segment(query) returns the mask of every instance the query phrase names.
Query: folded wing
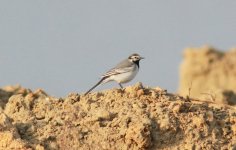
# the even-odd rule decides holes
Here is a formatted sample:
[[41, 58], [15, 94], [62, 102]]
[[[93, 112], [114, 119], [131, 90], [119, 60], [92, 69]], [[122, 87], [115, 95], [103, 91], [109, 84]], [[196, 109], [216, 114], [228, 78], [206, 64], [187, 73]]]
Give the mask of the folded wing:
[[110, 70], [103, 75], [102, 74], [102, 78], [114, 75], [116, 75], [128, 72], [132, 71], [134, 68], [132, 65], [131, 67], [119, 68], [114, 68]]

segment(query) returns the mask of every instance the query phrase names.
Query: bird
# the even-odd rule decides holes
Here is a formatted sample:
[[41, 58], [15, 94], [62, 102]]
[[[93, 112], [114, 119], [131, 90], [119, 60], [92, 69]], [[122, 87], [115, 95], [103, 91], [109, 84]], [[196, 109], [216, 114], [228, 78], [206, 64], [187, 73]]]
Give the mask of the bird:
[[102, 84], [112, 81], [116, 81], [119, 85], [122, 90], [123, 88], [122, 84], [130, 81], [135, 77], [139, 70], [140, 65], [139, 64], [140, 60], [145, 58], [143, 56], [142, 58], [139, 54], [135, 53], [131, 55], [130, 56], [119, 63], [113, 68], [108, 71], [104, 74], [102, 75], [100, 81], [96, 84], [84, 94], [86, 95], [92, 91], [95, 88], [99, 85]]

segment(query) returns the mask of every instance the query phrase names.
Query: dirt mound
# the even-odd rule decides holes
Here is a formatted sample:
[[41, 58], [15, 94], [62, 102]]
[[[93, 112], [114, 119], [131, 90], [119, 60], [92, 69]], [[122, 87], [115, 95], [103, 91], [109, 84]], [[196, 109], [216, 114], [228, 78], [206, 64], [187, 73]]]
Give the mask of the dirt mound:
[[0, 114], [0, 149], [35, 149], [39, 150], [48, 149], [126, 149], [192, 149], [231, 149], [236, 142], [236, 112], [235, 107], [186, 99], [182, 97], [168, 93], [164, 90], [158, 89], [145, 88], [139, 83], [132, 87], [128, 87], [123, 91], [119, 89], [114, 89], [90, 94], [86, 96], [73, 93], [64, 99], [51, 97], [41, 90], [38, 90], [34, 92], [20, 87], [9, 87], [0, 90], [1, 107]]
[[184, 52], [184, 60], [181, 65], [180, 72], [180, 82], [179, 93], [182, 95], [188, 95], [192, 97], [198, 98], [211, 101], [215, 101], [219, 103], [223, 103], [232, 105], [236, 105], [236, 49], [232, 49], [225, 53], [217, 50], [211, 47], [206, 46], [201, 48], [187, 48]]

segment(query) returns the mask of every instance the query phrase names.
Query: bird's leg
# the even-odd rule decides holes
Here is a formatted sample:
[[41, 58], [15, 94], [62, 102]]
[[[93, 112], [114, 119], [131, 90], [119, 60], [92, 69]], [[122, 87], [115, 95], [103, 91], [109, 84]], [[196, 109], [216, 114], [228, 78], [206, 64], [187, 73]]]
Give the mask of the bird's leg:
[[121, 84], [120, 82], [119, 85], [121, 88], [122, 91], [124, 89], [122, 85]]
[[121, 88], [122, 90], [123, 88], [123, 87], [120, 82], [119, 85]]
[[124, 90], [124, 89], [121, 83], [119, 83], [119, 86], [121, 87], [121, 91], [123, 94]]

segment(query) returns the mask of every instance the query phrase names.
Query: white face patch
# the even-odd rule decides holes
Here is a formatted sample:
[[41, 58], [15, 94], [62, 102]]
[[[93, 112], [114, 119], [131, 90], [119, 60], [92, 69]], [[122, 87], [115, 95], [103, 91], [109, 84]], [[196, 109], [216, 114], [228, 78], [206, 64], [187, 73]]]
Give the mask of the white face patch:
[[140, 57], [136, 56], [134, 56], [130, 58], [132, 59], [130, 60], [135, 61], [140, 60]]
[[141, 57], [137, 54], [134, 54], [130, 56], [129, 57], [128, 59], [132, 62], [137, 62], [143, 58]]

